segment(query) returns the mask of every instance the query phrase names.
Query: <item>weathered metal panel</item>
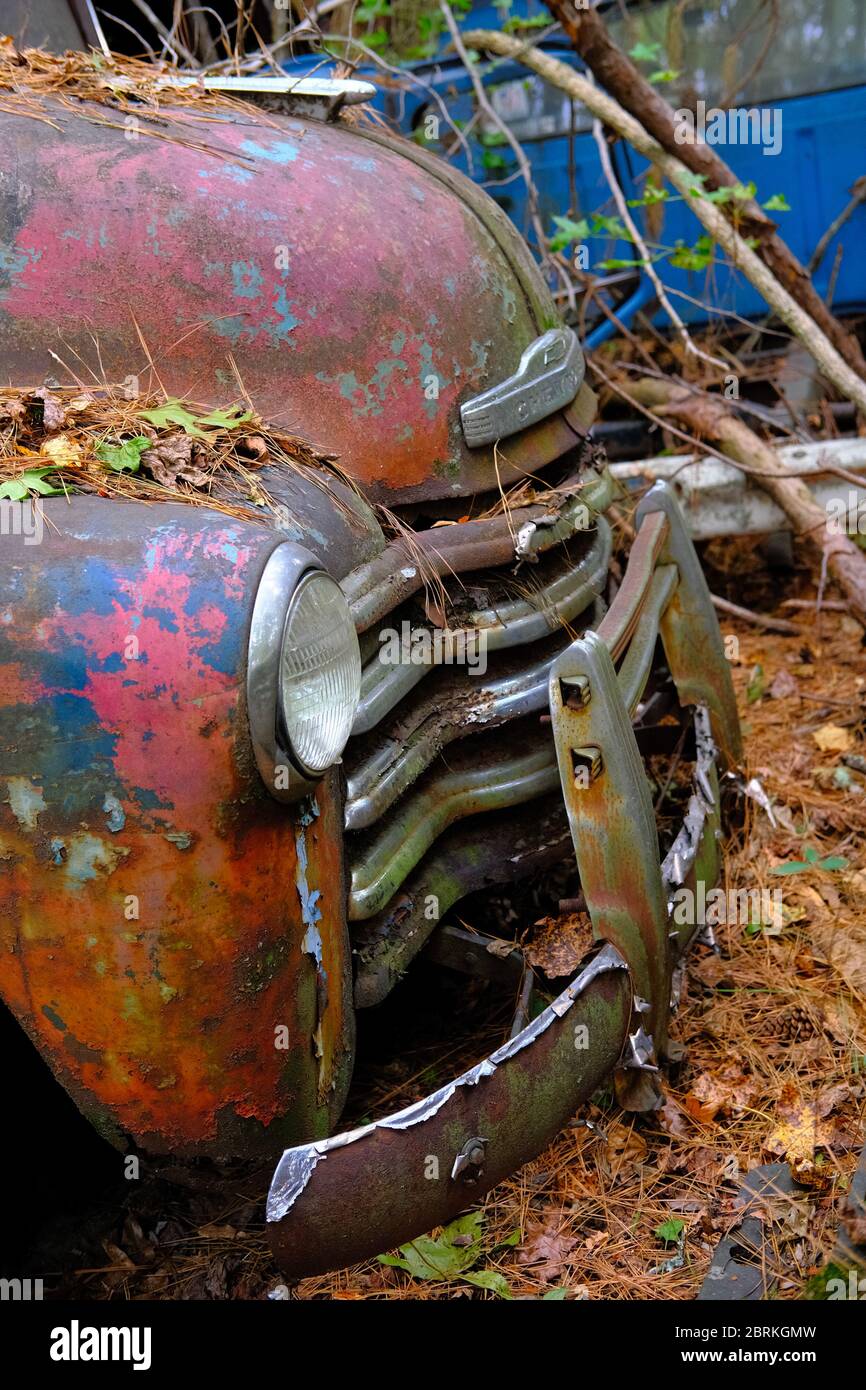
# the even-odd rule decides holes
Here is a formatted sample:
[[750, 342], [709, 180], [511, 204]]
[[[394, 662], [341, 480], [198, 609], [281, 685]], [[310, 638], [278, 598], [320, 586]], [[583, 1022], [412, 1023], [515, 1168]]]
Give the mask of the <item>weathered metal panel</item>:
[[48, 503], [42, 545], [6, 536], [0, 550], [0, 991], [60, 1080], [99, 1128], [120, 1143], [127, 1135], [147, 1150], [224, 1158], [280, 1148], [286, 1141], [329, 1132], [339, 1114], [348, 1082], [353, 1043], [342, 855], [342, 803], [335, 775], [323, 781], [314, 802], [288, 809], [268, 796], [253, 765], [244, 705], [246, 640], [258, 576], [279, 535], [205, 510], [78, 498]]
[[[492, 446], [470, 451], [462, 437], [459, 404], [513, 374], [528, 343], [557, 322], [552, 301], [527, 252], [475, 209], [488, 201], [468, 181], [449, 173], [447, 180], [395, 139], [371, 138], [355, 128], [290, 117], [231, 114], [206, 119], [175, 112], [168, 124], [83, 103], [78, 111], [46, 97], [43, 120], [0, 112], [0, 372], [12, 384], [70, 375], [149, 380], [143, 338], [167, 392], [219, 403], [239, 393], [232, 359], [258, 410], [340, 460], [370, 494], [390, 501], [482, 491], [498, 484]], [[572, 446], [578, 436], [561, 414], [509, 439], [500, 456], [500, 478], [539, 464]]]

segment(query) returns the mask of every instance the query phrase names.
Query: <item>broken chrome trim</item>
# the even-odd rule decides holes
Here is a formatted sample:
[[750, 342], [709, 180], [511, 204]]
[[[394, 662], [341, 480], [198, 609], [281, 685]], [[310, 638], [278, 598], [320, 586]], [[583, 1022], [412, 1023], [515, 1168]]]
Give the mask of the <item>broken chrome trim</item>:
[[[440, 690], [412, 715], [417, 727], [404, 739], [396, 733], [389, 735], [353, 769], [348, 771], [344, 823], [347, 830], [364, 829], [374, 824], [432, 762], [438, 753], [451, 742], [470, 736], [480, 728], [494, 726], [544, 708], [547, 703], [549, 672], [558, 651], [524, 669], [481, 685], [467, 680], [455, 680], [450, 690]], [[453, 704], [455, 709], [449, 722], [442, 719], [442, 710]]]
[[341, 582], [359, 634], [368, 630], [436, 576], [509, 565], [519, 561], [533, 562], [537, 556], [581, 532], [592, 530], [614, 499], [616, 488], [607, 467], [600, 474], [589, 468], [555, 491], [546, 505], [540, 502], [476, 521], [472, 520], [413, 533], [411, 547], [402, 540], [393, 542], [371, 560], [351, 571]]
[[[624, 1047], [632, 1009], [632, 988], [624, 959], [607, 943], [566, 988], [535, 1020], [491, 1055], [427, 1097], [376, 1122], [319, 1141], [287, 1149], [277, 1164], [266, 1203], [268, 1240], [283, 1271], [290, 1276], [341, 1267], [376, 1250], [384, 1250], [448, 1220], [509, 1173], [538, 1153], [617, 1063]], [[470, 1140], [485, 1136], [484, 1162], [454, 1176], [456, 1162]]]
[[[564, 570], [529, 599], [510, 600], [489, 609], [480, 609], [468, 614], [454, 633], [456, 638], [471, 642], [470, 633], [481, 633], [488, 651], [500, 650], [541, 640], [579, 615], [604, 589], [608, 575], [612, 545], [610, 524], [600, 515], [596, 520], [596, 532], [587, 551], [576, 564], [566, 560]], [[386, 714], [436, 666], [436, 661], [426, 664], [384, 665], [378, 653], [363, 669], [361, 699], [352, 732], [354, 736], [371, 731]]]
[[513, 375], [461, 405], [460, 414], [464, 436], [468, 445], [473, 448], [490, 444], [523, 430], [567, 407], [576, 395], [585, 376], [585, 362], [578, 338], [571, 328], [561, 327], [547, 331], [526, 348]]

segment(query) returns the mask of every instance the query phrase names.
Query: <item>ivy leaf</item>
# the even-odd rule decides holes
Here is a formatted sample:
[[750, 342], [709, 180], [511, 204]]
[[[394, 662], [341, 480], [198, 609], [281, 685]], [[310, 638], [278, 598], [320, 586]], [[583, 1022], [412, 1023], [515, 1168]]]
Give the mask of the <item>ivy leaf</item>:
[[25, 500], [34, 492], [42, 496], [49, 496], [62, 494], [64, 489], [46, 482], [45, 475], [56, 471], [50, 467], [25, 471], [16, 478], [0, 485], [0, 499], [19, 501]]
[[644, 192], [641, 198], [633, 199], [628, 200], [628, 207], [648, 206], [652, 206], [667, 200], [669, 196], [667, 188], [660, 188], [652, 184], [648, 184], [645, 188]]
[[237, 407], [216, 410], [207, 415], [197, 417], [178, 399], [169, 399], [162, 405], [153, 409], [140, 412], [140, 417], [158, 428], [179, 427], [194, 438], [208, 439], [207, 431], [201, 426], [209, 426], [219, 429], [230, 430], [250, 421], [253, 413], [246, 411], [241, 413]]
[[662, 50], [662, 46], [660, 42], [650, 43], [638, 42], [629, 52], [629, 56], [636, 62], [658, 62]]
[[153, 441], [148, 437], [139, 435], [115, 445], [103, 442], [97, 445], [94, 452], [98, 458], [116, 472], [130, 471], [134, 473], [139, 470], [141, 454], [150, 447]]
[[550, 242], [550, 249], [554, 253], [565, 249], [575, 242], [583, 242], [590, 233], [589, 223], [584, 219], [576, 222], [566, 217], [554, 216], [553, 221], [558, 230]]
[[770, 197], [767, 201], [762, 204], [764, 210], [771, 211], [788, 212], [792, 210], [783, 193], [778, 193]]
[[685, 1227], [685, 1221], [679, 1218], [670, 1218], [656, 1228], [655, 1235], [660, 1239], [666, 1242], [671, 1243], [677, 1242]]

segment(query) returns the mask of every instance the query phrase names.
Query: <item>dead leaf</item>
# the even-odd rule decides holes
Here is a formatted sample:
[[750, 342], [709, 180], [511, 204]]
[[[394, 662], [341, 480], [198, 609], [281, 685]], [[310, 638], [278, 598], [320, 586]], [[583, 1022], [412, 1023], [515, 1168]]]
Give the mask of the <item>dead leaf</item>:
[[47, 388], [40, 388], [32, 392], [32, 398], [41, 402], [43, 409], [42, 425], [45, 432], [52, 432], [62, 429], [66, 421], [66, 410], [60, 399]]
[[238, 1233], [236, 1229], [230, 1225], [208, 1224], [198, 1228], [198, 1235], [203, 1238], [208, 1239], [227, 1239], [231, 1240], [235, 1239]]
[[813, 740], [823, 752], [838, 752], [842, 753], [850, 751], [853, 746], [854, 741], [850, 731], [843, 727], [827, 723], [812, 733]]
[[737, 1116], [753, 1104], [757, 1091], [757, 1083], [734, 1064], [728, 1064], [714, 1074], [704, 1072], [696, 1079], [685, 1102], [686, 1109], [694, 1118], [706, 1123], [721, 1113], [726, 1116]]
[[812, 1102], [800, 1095], [793, 1083], [787, 1083], [777, 1103], [777, 1116], [781, 1121], [765, 1140], [763, 1147], [769, 1153], [787, 1161], [797, 1181], [805, 1185], [820, 1188], [828, 1186], [830, 1181], [829, 1166], [819, 1164], [817, 1156], [820, 1150], [830, 1150], [834, 1136], [831, 1127], [824, 1123], [818, 1107]]
[[44, 440], [40, 448], [40, 454], [58, 466], [73, 466], [80, 461], [82, 453], [81, 445], [69, 435], [63, 434], [58, 434], [48, 439]]
[[180, 479], [194, 486], [205, 486], [210, 480], [210, 475], [194, 464], [194, 439], [183, 430], [176, 430], [158, 439], [154, 445], [141, 454], [141, 462], [157, 482], [168, 487], [175, 487]]
[[576, 912], [557, 916], [545, 917], [534, 924], [529, 933], [529, 942], [524, 948], [527, 962], [551, 979], [575, 974], [583, 958], [591, 946], [593, 938], [591, 922], [587, 913]]
[[811, 929], [811, 935], [814, 946], [818, 949], [832, 968], [837, 971], [855, 993], [866, 995], [866, 930], [850, 925], [843, 927], [836, 925], [815, 924]]
[[777, 673], [770, 688], [770, 694], [772, 698], [777, 700], [787, 698], [798, 693], [799, 689], [798, 683], [788, 670], [782, 668]]
[[268, 447], [264, 438], [259, 435], [246, 435], [238, 439], [236, 447], [238, 451], [260, 464], [268, 460]]
[[553, 1282], [561, 1277], [569, 1256], [579, 1243], [578, 1238], [565, 1235], [556, 1229], [556, 1221], [553, 1219], [545, 1225], [528, 1234], [526, 1241], [517, 1251], [517, 1261], [522, 1264], [533, 1267], [533, 1274], [545, 1282]]

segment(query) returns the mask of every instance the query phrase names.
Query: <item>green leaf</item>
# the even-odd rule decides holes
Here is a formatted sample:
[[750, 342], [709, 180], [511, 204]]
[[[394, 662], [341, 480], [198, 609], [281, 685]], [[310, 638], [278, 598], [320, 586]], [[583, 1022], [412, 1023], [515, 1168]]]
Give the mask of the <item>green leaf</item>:
[[566, 249], [574, 242], [583, 242], [588, 236], [590, 231], [588, 222], [584, 219], [576, 222], [566, 217], [554, 216], [553, 221], [558, 230], [551, 240], [550, 248], [553, 253]]
[[661, 56], [662, 46], [660, 42], [649, 43], [639, 42], [629, 51], [629, 56], [636, 62], [657, 62]]
[[673, 266], [691, 271], [702, 271], [713, 261], [714, 249], [712, 239], [708, 236], [701, 236], [692, 248], [687, 247], [681, 240], [677, 242], [675, 251], [669, 256], [669, 262]]
[[753, 703], [761, 699], [766, 689], [766, 677], [763, 668], [760, 664], [756, 664], [751, 673], [749, 684], [747, 688], [747, 698], [749, 703]]
[[628, 268], [638, 266], [643, 267], [652, 263], [646, 259], [611, 258], [603, 261], [599, 262], [597, 268], [605, 271], [623, 268]]
[[678, 1241], [685, 1227], [685, 1221], [679, 1218], [670, 1218], [656, 1228], [655, 1234], [659, 1239], [670, 1243]]
[[483, 167], [489, 170], [500, 170], [507, 167], [507, 159], [501, 154], [485, 149], [482, 153], [482, 161]]
[[42, 496], [60, 495], [64, 493], [64, 488], [45, 482], [45, 476], [52, 473], [56, 473], [56, 465], [38, 469], [27, 470], [14, 479], [0, 485], [0, 498], [8, 500], [18, 501], [25, 500], [34, 492]]
[[665, 188], [660, 188], [653, 184], [647, 184], [641, 198], [628, 200], [628, 207], [648, 206], [652, 206], [667, 200], [669, 196], [669, 191]]
[[253, 417], [250, 411], [240, 412], [238, 407], [216, 410], [207, 415], [197, 417], [178, 399], [169, 399], [162, 405], [153, 409], [140, 412], [140, 417], [158, 428], [179, 427], [193, 437], [203, 439], [208, 437], [206, 430], [201, 426], [208, 426], [219, 429], [231, 430], [250, 421]]
[[507, 20], [503, 27], [506, 32], [512, 32], [526, 29], [530, 29], [546, 27], [552, 23], [551, 16], [548, 14], [522, 18], [516, 17], [512, 17]]
[[836, 870], [842, 870], [848, 867], [848, 860], [841, 856], [829, 856], [818, 861], [818, 867], [823, 870], [833, 871]]
[[764, 210], [771, 211], [788, 212], [792, 210], [784, 194], [780, 193], [771, 196], [767, 201], [762, 204]]
[[778, 865], [770, 869], [770, 873], [779, 876], [787, 876], [807, 870], [811, 867], [809, 863], [805, 861], [790, 861], [786, 863]]
[[681, 74], [681, 70], [669, 69], [661, 69], [651, 74], [648, 79], [651, 84], [656, 85], [664, 83], [669, 83], [676, 80]]
[[[379, 1262], [389, 1266], [401, 1268], [414, 1277], [423, 1280], [445, 1281], [461, 1277], [478, 1258], [483, 1217], [482, 1212], [471, 1212], [459, 1218], [444, 1229], [440, 1238], [436, 1240], [429, 1236], [422, 1236], [407, 1244], [399, 1247], [399, 1256], [379, 1255]], [[469, 1237], [469, 1243], [457, 1245], [452, 1243], [458, 1238]]]
[[631, 235], [621, 220], [616, 216], [604, 216], [596, 214], [593, 219], [591, 230], [593, 235], [604, 234], [619, 239], [632, 241]]
[[515, 1247], [521, 1243], [522, 1233], [520, 1228], [518, 1227], [507, 1237], [502, 1240], [497, 1242], [497, 1245], [501, 1247]]
[[554, 1288], [547, 1291], [542, 1297], [542, 1301], [562, 1301], [567, 1299], [567, 1290], [563, 1288]]
[[512, 1297], [507, 1280], [500, 1272], [492, 1270], [477, 1272], [464, 1272], [461, 1276], [463, 1281], [494, 1292], [503, 1298], [509, 1299]]
[[103, 442], [97, 445], [94, 452], [98, 458], [116, 472], [130, 471], [134, 473], [139, 470], [141, 454], [152, 446], [153, 442], [149, 437], [139, 435], [115, 445]]

